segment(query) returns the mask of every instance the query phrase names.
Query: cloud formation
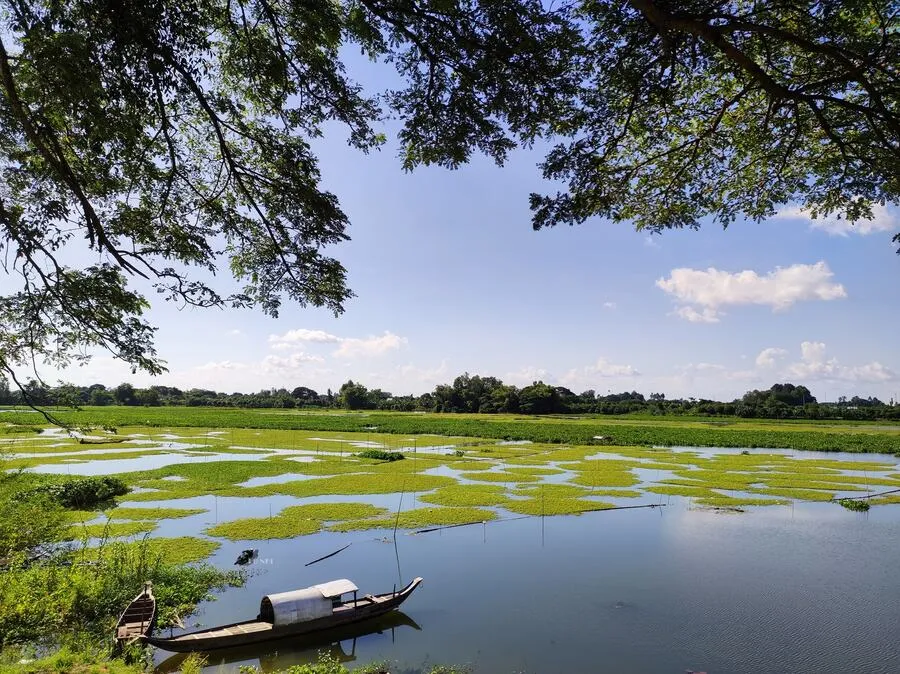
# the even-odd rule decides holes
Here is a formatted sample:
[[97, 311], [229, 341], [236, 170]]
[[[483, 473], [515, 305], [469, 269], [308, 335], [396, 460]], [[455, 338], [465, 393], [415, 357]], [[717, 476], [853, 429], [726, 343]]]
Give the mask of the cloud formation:
[[807, 380], [828, 380], [854, 382], [877, 383], [897, 380], [897, 374], [877, 361], [857, 366], [845, 366], [840, 364], [837, 358], [827, 356], [825, 343], [804, 341], [801, 345], [801, 356], [800, 360], [789, 365], [786, 372], [789, 376]]
[[335, 357], [348, 359], [363, 356], [376, 356], [399, 348], [408, 343], [407, 338], [398, 336], [386, 330], [382, 336], [371, 336], [364, 338], [341, 337], [321, 330], [312, 330], [302, 328], [289, 331], [281, 335], [269, 335], [268, 342], [273, 350], [286, 351], [297, 349], [309, 344], [335, 344], [339, 345], [333, 353]]
[[270, 335], [268, 341], [272, 348], [277, 349], [289, 349], [296, 348], [300, 345], [307, 343], [336, 343], [341, 341], [341, 337], [319, 330], [300, 329], [290, 330], [282, 335]]
[[779, 267], [763, 276], [750, 269], [733, 273], [716, 269], [711, 267], [705, 270], [682, 268], [673, 269], [668, 278], [659, 278], [655, 285], [674, 298], [680, 305], [675, 311], [676, 315], [690, 321], [711, 323], [719, 321], [724, 306], [750, 305], [770, 306], [775, 311], [784, 310], [801, 301], [827, 301], [844, 298], [848, 295], [843, 286], [832, 281], [833, 273], [823, 260], [812, 265], [796, 264], [786, 267]]
[[756, 358], [755, 362], [757, 367], [764, 368], [772, 368], [776, 365], [776, 361], [782, 358], [788, 354], [787, 349], [771, 347], [762, 350]]
[[834, 236], [848, 236], [852, 234], [864, 236], [880, 232], [888, 232], [900, 229], [900, 218], [897, 213], [883, 205], [875, 204], [872, 208], [872, 218], [852, 223], [845, 218], [840, 218], [835, 215], [813, 218], [809, 212], [798, 206], [788, 207], [777, 213], [774, 218], [803, 221], [809, 224], [810, 229], [818, 229]]
[[307, 354], [303, 352], [297, 352], [286, 356], [268, 355], [261, 361], [260, 365], [263, 371], [270, 372], [279, 372], [285, 370], [295, 370], [300, 369], [310, 363], [323, 362], [322, 358], [318, 356]]
[[334, 356], [342, 358], [352, 358], [360, 356], [369, 356], [382, 355], [388, 351], [395, 350], [408, 343], [408, 339], [386, 331], [382, 336], [371, 336], [365, 339], [353, 338], [341, 338], [339, 348], [334, 351]]

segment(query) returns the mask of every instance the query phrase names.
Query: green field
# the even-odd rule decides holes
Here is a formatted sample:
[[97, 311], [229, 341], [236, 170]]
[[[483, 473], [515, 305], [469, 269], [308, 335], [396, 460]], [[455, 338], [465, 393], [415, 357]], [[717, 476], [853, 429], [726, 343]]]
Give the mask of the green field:
[[[880, 453], [900, 453], [900, 432], [895, 425], [886, 425], [882, 430], [870, 422], [814, 422], [663, 417], [636, 418], [632, 417], [582, 416], [526, 417], [512, 415], [434, 414], [413, 413], [309, 411], [155, 407], [88, 407], [78, 411], [64, 410], [53, 412], [62, 421], [77, 427], [191, 427], [197, 429], [251, 429], [320, 431], [408, 436], [422, 434], [587, 445], [749, 447]], [[34, 412], [0, 412], [0, 421], [19, 425], [40, 424], [40, 419]]]

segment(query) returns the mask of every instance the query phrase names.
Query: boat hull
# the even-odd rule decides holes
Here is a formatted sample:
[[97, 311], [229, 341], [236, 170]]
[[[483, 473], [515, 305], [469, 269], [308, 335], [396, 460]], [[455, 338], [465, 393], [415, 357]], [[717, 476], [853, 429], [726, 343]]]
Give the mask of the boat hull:
[[279, 627], [256, 620], [241, 622], [168, 638], [146, 636], [143, 641], [162, 649], [173, 652], [209, 651], [223, 648], [244, 646], [336, 628], [356, 622], [378, 617], [398, 608], [421, 583], [422, 578], [417, 578], [399, 592], [369, 596], [335, 609], [332, 615], [321, 618]]
[[152, 593], [150, 584], [132, 601], [121, 615], [116, 625], [115, 634], [116, 641], [119, 646], [141, 638], [146, 638], [150, 636], [154, 627], [156, 618], [156, 600]]

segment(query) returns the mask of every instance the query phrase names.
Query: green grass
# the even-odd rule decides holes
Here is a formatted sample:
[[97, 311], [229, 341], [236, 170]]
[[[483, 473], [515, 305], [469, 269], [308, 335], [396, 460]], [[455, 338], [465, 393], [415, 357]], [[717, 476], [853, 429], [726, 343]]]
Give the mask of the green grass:
[[104, 523], [90, 524], [77, 524], [71, 527], [68, 534], [72, 539], [91, 538], [115, 538], [128, 537], [151, 532], [157, 528], [156, 522], [118, 522], [108, 521]]
[[786, 498], [798, 500], [815, 501], [831, 501], [834, 497], [834, 493], [826, 491], [811, 489], [779, 488], [752, 488], [748, 491], [770, 496]]
[[220, 543], [212, 540], [186, 536], [171, 538], [148, 538], [136, 541], [119, 541], [107, 542], [99, 548], [90, 548], [79, 554], [89, 561], [96, 560], [102, 551], [108, 551], [112, 548], [130, 551], [147, 550], [149, 554], [160, 556], [165, 563], [174, 565], [191, 563], [203, 561], [220, 547]]
[[614, 507], [612, 504], [573, 498], [544, 498], [537, 497], [524, 500], [511, 500], [503, 507], [509, 511], [519, 514], [539, 516], [544, 515], [568, 515], [591, 511], [604, 510]]
[[505, 494], [505, 488], [497, 485], [468, 485], [455, 484], [439, 488], [435, 492], [418, 497], [421, 501], [437, 505], [454, 507], [473, 506], [495, 506], [505, 504], [509, 499]]
[[333, 525], [329, 529], [333, 531], [346, 531], [370, 529], [393, 529], [396, 521], [399, 529], [413, 529], [434, 526], [447, 526], [495, 520], [497, 516], [494, 511], [471, 507], [456, 507], [450, 508], [438, 507], [436, 508], [422, 508], [401, 512], [398, 517], [392, 516], [387, 518], [365, 519], [343, 522]]
[[317, 533], [325, 522], [334, 521], [367, 519], [385, 515], [389, 511], [368, 504], [352, 503], [323, 503], [293, 506], [284, 509], [277, 515], [270, 518], [248, 518], [220, 524], [206, 529], [205, 534], [215, 537], [223, 537], [232, 540], [259, 540], [289, 538]]
[[115, 519], [153, 520], [157, 520], [186, 517], [207, 512], [207, 510], [202, 508], [197, 509], [183, 508], [165, 508], [161, 507], [149, 508], [140, 508], [118, 507], [105, 512], [109, 517]]
[[781, 505], [789, 505], [791, 501], [783, 499], [767, 499], [747, 497], [713, 496], [698, 499], [697, 503], [707, 506], [716, 507], [766, 506]]
[[646, 488], [645, 491], [656, 494], [694, 498], [710, 498], [716, 495], [710, 488], [703, 486], [692, 486], [663, 484], [661, 485], [656, 485]]
[[[379, 442], [386, 434], [409, 435], [431, 434], [420, 439], [419, 447], [434, 439], [433, 444], [450, 444], [446, 439], [433, 436], [528, 440], [538, 443], [579, 445], [668, 446], [770, 447], [830, 451], [893, 453], [900, 451], [900, 430], [873, 428], [871, 424], [863, 425], [829, 423], [827, 427], [817, 423], [727, 419], [727, 425], [710, 426], [708, 421], [668, 417], [655, 418], [569, 417], [539, 418], [504, 415], [461, 415], [393, 413], [340, 414], [336, 413], [207, 408], [87, 407], [79, 411], [56, 412], [65, 422], [81, 426], [114, 426], [187, 427], [233, 429], [260, 429], [285, 434], [284, 440], [290, 442], [289, 428], [321, 436], [327, 433], [359, 433]], [[31, 425], [34, 417], [14, 411], [0, 414], [0, 422]], [[367, 427], [377, 426], [377, 433], [367, 433]], [[222, 440], [235, 445], [226, 434]], [[398, 443], [398, 439], [387, 436], [386, 440]], [[599, 442], [594, 436], [610, 438]]]
[[465, 472], [460, 474], [460, 478], [483, 482], [498, 482], [507, 483], [534, 482], [540, 479], [535, 475], [503, 471], [501, 472]]
[[107, 649], [96, 646], [78, 649], [66, 646], [49, 656], [35, 659], [29, 658], [24, 650], [13, 647], [4, 650], [0, 662], [0, 674], [140, 674], [144, 670], [139, 663], [127, 664], [124, 660], [110, 658]]

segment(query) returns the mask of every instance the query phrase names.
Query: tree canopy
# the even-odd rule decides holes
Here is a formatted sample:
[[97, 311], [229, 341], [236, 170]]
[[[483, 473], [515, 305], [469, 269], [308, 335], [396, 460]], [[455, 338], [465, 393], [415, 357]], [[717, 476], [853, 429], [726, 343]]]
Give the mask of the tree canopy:
[[[389, 111], [401, 120], [402, 167], [433, 164], [455, 168], [479, 151], [502, 163], [512, 148], [541, 139], [555, 144], [542, 166], [546, 178], [568, 184], [560, 193], [531, 196], [535, 228], [602, 216], [652, 230], [698, 225], [704, 217], [726, 225], [738, 216], [763, 219], [791, 201], [818, 215], [837, 213], [852, 220], [871, 214], [871, 206], [900, 199], [900, 34], [895, 1], [745, 2], [637, 0], [546, 3], [537, 0], [201, 0], [148, 2], [0, 0], [4, 27], [0, 40], [0, 258], [19, 290], [0, 298], [0, 369], [15, 378], [15, 368], [41, 361], [62, 366], [98, 347], [151, 374], [165, 368], [153, 347], [154, 328], [144, 319], [148, 291], [171, 301], [206, 307], [256, 307], [275, 316], [284, 300], [341, 311], [350, 295], [345, 270], [327, 249], [346, 239], [347, 219], [334, 195], [322, 189], [311, 142], [331, 120], [343, 124], [352, 146], [366, 152], [383, 142], [377, 123]], [[346, 74], [340, 53], [348, 44], [396, 68], [406, 85], [390, 92], [365, 92]], [[209, 280], [226, 267], [244, 287], [227, 293]]]

